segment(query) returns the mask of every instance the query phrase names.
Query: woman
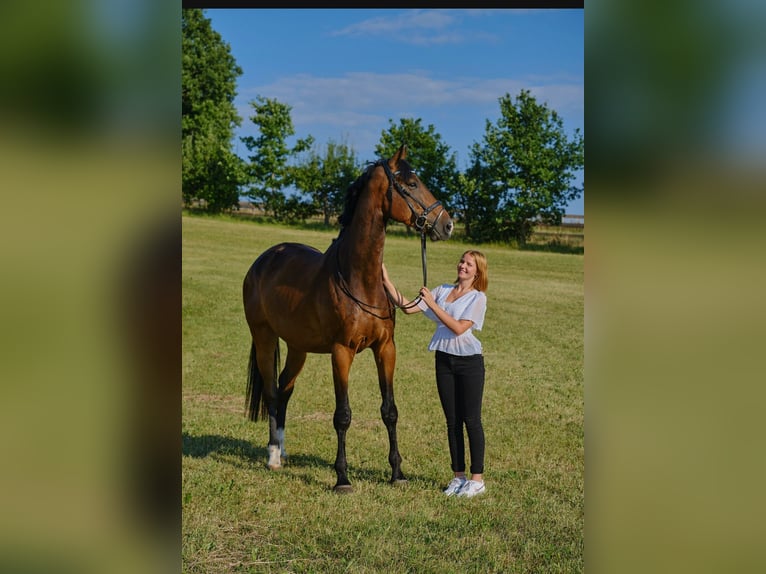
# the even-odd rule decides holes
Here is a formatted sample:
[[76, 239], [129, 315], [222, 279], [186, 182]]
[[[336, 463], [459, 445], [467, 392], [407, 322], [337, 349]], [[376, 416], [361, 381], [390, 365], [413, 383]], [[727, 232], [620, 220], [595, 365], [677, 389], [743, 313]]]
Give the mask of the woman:
[[[385, 287], [395, 302], [408, 314], [422, 311], [438, 325], [429, 345], [429, 350], [435, 351], [435, 364], [437, 387], [446, 420], [453, 477], [444, 492], [447, 496], [472, 497], [485, 492], [484, 477], [484, 436], [481, 415], [485, 370], [481, 343], [472, 333], [482, 329], [487, 301], [485, 293], [488, 285], [487, 260], [483, 253], [469, 249], [462, 256], [457, 266], [457, 278], [453, 284], [443, 284], [431, 291], [425, 286], [420, 289], [420, 300], [415, 305], [401, 295], [389, 278], [385, 265], [383, 265], [383, 280]], [[464, 425], [467, 432], [471, 459], [471, 479], [466, 478]]]

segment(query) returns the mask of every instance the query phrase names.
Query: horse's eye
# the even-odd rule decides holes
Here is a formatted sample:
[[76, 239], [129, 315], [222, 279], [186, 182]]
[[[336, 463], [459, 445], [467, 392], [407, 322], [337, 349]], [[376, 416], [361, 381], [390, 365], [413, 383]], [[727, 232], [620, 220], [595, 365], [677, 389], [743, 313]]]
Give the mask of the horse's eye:
[[412, 189], [416, 189], [418, 186], [417, 182], [415, 181], [410, 181], [409, 183], [408, 181], [408, 186]]

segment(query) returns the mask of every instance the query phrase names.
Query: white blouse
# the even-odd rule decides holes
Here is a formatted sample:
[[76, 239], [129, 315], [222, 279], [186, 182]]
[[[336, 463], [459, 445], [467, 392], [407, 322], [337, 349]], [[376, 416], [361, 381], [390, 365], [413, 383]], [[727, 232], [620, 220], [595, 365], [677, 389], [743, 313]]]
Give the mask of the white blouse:
[[487, 298], [484, 292], [476, 290], [470, 292], [451, 302], [445, 300], [455, 285], [450, 284], [444, 284], [434, 288], [432, 292], [435, 302], [451, 316], [457, 320], [471, 320], [474, 324], [462, 334], [458, 335], [441, 322], [433, 311], [426, 304], [423, 300], [418, 301], [418, 306], [428, 318], [436, 322], [437, 327], [429, 345], [429, 351], [440, 351], [454, 355], [463, 356], [482, 354], [482, 345], [472, 332], [482, 330], [486, 309]]

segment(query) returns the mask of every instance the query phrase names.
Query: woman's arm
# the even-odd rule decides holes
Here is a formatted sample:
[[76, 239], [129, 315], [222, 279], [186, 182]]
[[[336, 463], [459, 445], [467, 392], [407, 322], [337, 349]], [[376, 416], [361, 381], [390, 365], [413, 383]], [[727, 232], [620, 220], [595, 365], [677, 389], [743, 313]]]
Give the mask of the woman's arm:
[[420, 291], [420, 295], [422, 299], [426, 304], [434, 313], [441, 322], [457, 335], [461, 335], [473, 326], [473, 321], [468, 319], [457, 320], [450, 315], [436, 303], [431, 292], [426, 287], [422, 287]]
[[382, 273], [384, 286], [392, 298], [405, 314], [412, 314], [421, 312], [421, 309], [416, 305], [410, 305], [411, 301], [404, 297], [398, 290], [390, 279], [385, 264], [382, 264]]

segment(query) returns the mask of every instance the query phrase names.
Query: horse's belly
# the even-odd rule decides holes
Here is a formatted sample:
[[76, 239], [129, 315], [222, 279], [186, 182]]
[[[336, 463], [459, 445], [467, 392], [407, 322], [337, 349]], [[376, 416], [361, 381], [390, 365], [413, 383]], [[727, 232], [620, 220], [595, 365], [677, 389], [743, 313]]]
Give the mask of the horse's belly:
[[339, 322], [337, 317], [324, 316], [314, 313], [313, 307], [309, 306], [310, 310], [298, 308], [292, 313], [274, 313], [272, 319], [272, 326], [279, 337], [285, 341], [289, 347], [309, 353], [331, 353], [336, 344], [340, 344], [358, 352], [364, 350], [385, 335], [381, 333], [380, 325], [366, 324], [347, 317], [345, 321]]
[[267, 329], [286, 342], [289, 347], [308, 353], [331, 353], [334, 346], [340, 344], [356, 350], [363, 350], [382, 336], [380, 322], [371, 315], [358, 310], [344, 295], [340, 295], [331, 289], [332, 281], [323, 263], [323, 255], [316, 250], [305, 245], [284, 243], [274, 246], [262, 254], [253, 265], [246, 280], [245, 289], [245, 301], [246, 313], [251, 329]]

